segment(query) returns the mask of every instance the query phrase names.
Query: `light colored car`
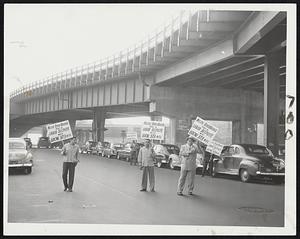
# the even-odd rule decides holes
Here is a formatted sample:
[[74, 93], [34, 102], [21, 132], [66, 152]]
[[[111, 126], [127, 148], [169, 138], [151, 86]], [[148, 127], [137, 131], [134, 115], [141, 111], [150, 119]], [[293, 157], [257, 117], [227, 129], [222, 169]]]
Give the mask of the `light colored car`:
[[27, 150], [27, 145], [24, 139], [22, 138], [9, 138], [9, 168], [23, 168], [26, 174], [30, 174], [32, 171], [33, 161], [33, 157], [31, 153]]
[[218, 174], [226, 174], [235, 175], [239, 176], [242, 182], [248, 182], [252, 178], [270, 178], [276, 182], [280, 183], [284, 181], [285, 171], [285, 167], [284, 160], [277, 158], [275, 158], [270, 150], [264, 146], [253, 144], [235, 144], [233, 145], [224, 147], [220, 157], [214, 157], [213, 162], [213, 169], [212, 176], [216, 176]]
[[117, 152], [118, 150], [123, 148], [125, 146], [121, 143], [117, 143], [119, 144], [111, 144], [106, 146], [108, 147], [104, 147], [103, 151], [102, 152], [102, 157], [106, 157], [110, 158], [113, 157], [117, 157]]
[[[181, 168], [181, 162], [180, 158], [178, 154], [171, 154], [169, 157], [170, 161], [169, 159], [169, 167], [172, 169]], [[203, 167], [203, 155], [201, 154], [197, 154], [196, 161], [197, 169], [199, 169]]]

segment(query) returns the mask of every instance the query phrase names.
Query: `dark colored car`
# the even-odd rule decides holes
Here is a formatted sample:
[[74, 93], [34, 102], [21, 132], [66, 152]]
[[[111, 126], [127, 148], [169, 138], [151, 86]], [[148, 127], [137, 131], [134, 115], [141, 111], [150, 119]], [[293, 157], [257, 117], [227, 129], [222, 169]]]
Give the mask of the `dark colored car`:
[[97, 146], [98, 142], [90, 140], [85, 143], [87, 144], [81, 145], [80, 149], [80, 153], [96, 154], [97, 152]]
[[252, 178], [260, 178], [271, 179], [278, 183], [284, 182], [285, 169], [285, 165], [283, 160], [274, 157], [271, 151], [264, 146], [252, 144], [235, 144], [230, 146], [224, 147], [220, 157], [215, 156], [213, 160], [213, 165], [212, 176], [216, 176], [218, 174], [223, 174], [238, 175], [243, 182], [248, 182]]
[[163, 165], [167, 165], [170, 167], [172, 167], [172, 165], [170, 166], [170, 155], [179, 155], [179, 151], [180, 151], [179, 147], [177, 145], [167, 144], [158, 144], [153, 147], [153, 148], [155, 155], [156, 165], [157, 167], [161, 167]]
[[107, 157], [110, 158], [114, 156], [115, 157], [117, 157], [117, 150], [122, 149], [124, 146], [125, 145], [120, 143], [118, 144], [110, 144], [106, 146], [108, 147], [104, 147], [102, 154], [103, 157]]
[[98, 142], [97, 146], [96, 147], [96, 152], [99, 156], [102, 155], [104, 148], [109, 147], [110, 143], [105, 141], [103, 142]]
[[32, 143], [30, 138], [24, 138], [25, 142], [26, 142], [27, 148], [32, 148]]
[[45, 148], [51, 148], [51, 144], [50, 141], [48, 137], [40, 137], [38, 141], [37, 147], [40, 148], [44, 147]]
[[131, 143], [128, 143], [124, 145], [124, 147], [118, 149], [117, 152], [117, 159], [126, 159], [126, 161], [130, 161], [129, 160], [131, 156], [132, 147], [131, 149]]

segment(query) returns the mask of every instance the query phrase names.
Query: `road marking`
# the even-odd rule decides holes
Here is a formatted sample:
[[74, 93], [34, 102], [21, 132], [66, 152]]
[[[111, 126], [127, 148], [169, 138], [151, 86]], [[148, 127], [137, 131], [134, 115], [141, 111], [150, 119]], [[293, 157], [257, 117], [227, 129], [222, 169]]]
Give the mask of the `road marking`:
[[127, 197], [138, 201], [137, 198], [133, 197], [132, 196], [117, 189], [111, 186], [100, 182], [95, 180], [96, 179], [88, 178], [90, 177], [80, 175], [80, 176], [77, 177], [81, 177], [91, 181], [96, 184], [101, 185], [113, 191], [121, 194]]
[[48, 208], [49, 204], [37, 204], [35, 205], [31, 205], [31, 207], [43, 207], [47, 206]]

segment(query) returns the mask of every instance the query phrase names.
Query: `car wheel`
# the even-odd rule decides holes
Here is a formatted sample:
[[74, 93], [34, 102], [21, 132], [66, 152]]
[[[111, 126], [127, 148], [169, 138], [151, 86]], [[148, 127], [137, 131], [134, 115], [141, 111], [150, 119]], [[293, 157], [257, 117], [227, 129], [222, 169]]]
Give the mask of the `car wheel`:
[[29, 168], [25, 168], [25, 174], [31, 174], [32, 170], [32, 168], [30, 166]]
[[173, 170], [175, 169], [174, 164], [173, 166], [173, 161], [171, 159], [169, 162], [169, 168]]
[[250, 175], [247, 169], [241, 169], [240, 172], [240, 178], [242, 182], [249, 182], [250, 178]]
[[162, 163], [161, 162], [157, 162], [157, 167], [160, 168], [162, 167]]

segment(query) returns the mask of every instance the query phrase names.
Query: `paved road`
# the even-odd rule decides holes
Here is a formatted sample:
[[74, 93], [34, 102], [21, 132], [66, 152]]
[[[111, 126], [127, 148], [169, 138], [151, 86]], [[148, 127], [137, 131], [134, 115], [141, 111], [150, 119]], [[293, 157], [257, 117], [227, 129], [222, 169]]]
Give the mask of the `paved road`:
[[[203, 178], [196, 174], [194, 195], [180, 197], [176, 195], [177, 182], [180, 171], [163, 168], [155, 168], [156, 184], [156, 192], [140, 192], [141, 171], [136, 166], [130, 166], [127, 162], [114, 159], [108, 159], [90, 155], [81, 155], [80, 162], [76, 168], [74, 188], [72, 193], [64, 192], [61, 176], [62, 163], [59, 151], [52, 149], [33, 149], [35, 164], [31, 175], [25, 175], [16, 171], [12, 171], [9, 176], [8, 205], [8, 222], [49, 223], [80, 223], [113, 224], [193, 225], [248, 226], [284, 226], [284, 185], [278, 185], [259, 183], [243, 183], [234, 178], [212, 178], [208, 176]], [[262, 208], [262, 211], [249, 209]]]

